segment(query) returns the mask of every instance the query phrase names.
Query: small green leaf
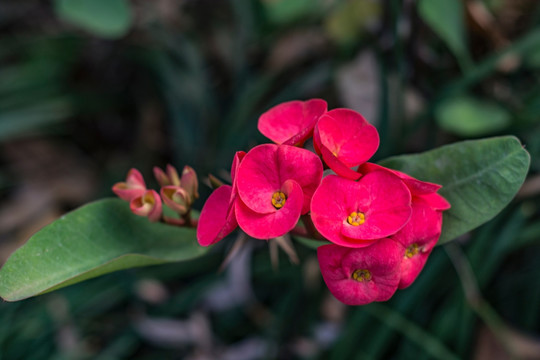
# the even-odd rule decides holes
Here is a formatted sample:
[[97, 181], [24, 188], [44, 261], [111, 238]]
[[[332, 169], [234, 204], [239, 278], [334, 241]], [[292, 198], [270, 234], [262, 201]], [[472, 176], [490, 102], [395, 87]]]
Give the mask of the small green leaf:
[[435, 110], [436, 119], [440, 127], [447, 131], [460, 136], [469, 137], [488, 135], [505, 128], [510, 124], [511, 117], [508, 111], [503, 107], [495, 103], [486, 102], [469, 97], [456, 97], [448, 100], [440, 104]]
[[271, 1], [264, 1], [263, 4], [267, 16], [272, 23], [278, 24], [291, 23], [305, 17], [311, 16], [322, 10], [322, 2], [319, 0], [298, 0], [294, 1], [284, 0], [273, 0]]
[[193, 259], [204, 254], [208, 249], [198, 246], [195, 229], [176, 227], [160, 223], [151, 223], [145, 218], [132, 214], [127, 203], [118, 199], [104, 199], [84, 206], [73, 211], [40, 230], [9, 258], [0, 271], [0, 296], [8, 301], [16, 301], [47, 292], [111, 272], [129, 268]]
[[418, 4], [418, 11], [420, 16], [447, 45], [454, 54], [463, 65], [468, 65], [470, 59], [466, 44], [464, 26], [464, 9], [462, 0], [421, 0]]
[[491, 219], [501, 211], [513, 198], [526, 178], [530, 162], [530, 157], [517, 138], [510, 136], [506, 136], [472, 141], [464, 141], [419, 154], [393, 157], [382, 161], [381, 165], [404, 172], [421, 180], [437, 183], [443, 186], [439, 193], [447, 199], [452, 206], [450, 210], [444, 212], [443, 223], [443, 229], [439, 244], [447, 242], [477, 227]]
[[55, 9], [58, 16], [65, 21], [82, 28], [98, 36], [106, 38], [119, 38], [125, 35], [129, 30], [132, 24], [133, 20], [131, 9], [127, 0], [55, 0]]
[[352, 43], [362, 36], [373, 25], [381, 21], [382, 5], [380, 2], [366, 1], [349, 0], [340, 3], [333, 12], [329, 13], [325, 18], [324, 26], [326, 31], [331, 38], [340, 44], [346, 45]]

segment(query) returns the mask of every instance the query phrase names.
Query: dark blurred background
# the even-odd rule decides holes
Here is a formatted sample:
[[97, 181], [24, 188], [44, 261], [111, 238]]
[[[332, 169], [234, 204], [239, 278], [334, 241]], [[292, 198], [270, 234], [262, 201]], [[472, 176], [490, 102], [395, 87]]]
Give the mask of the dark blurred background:
[[[492, 221], [448, 246], [436, 248], [418, 281], [386, 303], [353, 308], [342, 305], [329, 294], [320, 276], [314, 250], [295, 243], [302, 265], [292, 265], [283, 252], [278, 270], [272, 268], [265, 242], [251, 241], [224, 272], [217, 271], [235, 237], [224, 241], [206, 256], [193, 262], [119, 272], [32, 299], [0, 305], [0, 359], [481, 359], [540, 358], [540, 39], [540, 2], [534, 0], [113, 0], [0, 0], [0, 259], [1, 263], [36, 230], [85, 202], [112, 195], [110, 188], [133, 167], [140, 169], [150, 184], [152, 166], [170, 163], [181, 169], [187, 163], [196, 169], [202, 181], [209, 172], [225, 177], [234, 153], [266, 141], [256, 130], [258, 115], [282, 101], [319, 97], [328, 101], [330, 108], [347, 107], [361, 112], [380, 131], [381, 145], [375, 160], [402, 153], [423, 151], [454, 141], [504, 134], [517, 135], [533, 157], [529, 178], [513, 203]], [[201, 197], [194, 207], [200, 208], [211, 189], [201, 184]]]

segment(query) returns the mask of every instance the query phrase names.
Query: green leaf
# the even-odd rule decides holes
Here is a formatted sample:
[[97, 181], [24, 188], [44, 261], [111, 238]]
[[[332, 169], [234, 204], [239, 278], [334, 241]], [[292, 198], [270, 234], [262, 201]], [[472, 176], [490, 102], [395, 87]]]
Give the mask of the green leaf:
[[338, 43], [346, 45], [354, 42], [365, 33], [371, 25], [381, 21], [382, 5], [380, 2], [349, 0], [340, 3], [335, 10], [325, 17], [324, 27], [329, 36]]
[[469, 66], [470, 59], [465, 40], [464, 21], [464, 9], [462, 0], [421, 0], [418, 4], [418, 11], [420, 16], [447, 45], [458, 59], [462, 66]]
[[106, 38], [119, 38], [125, 35], [129, 30], [132, 24], [133, 20], [131, 9], [127, 0], [55, 0], [55, 9], [58, 16], [65, 21], [82, 28], [98, 36]]
[[193, 259], [206, 253], [207, 249], [199, 246], [197, 242], [195, 229], [176, 227], [160, 223], [151, 223], [145, 218], [132, 214], [127, 203], [119, 199], [105, 199], [88, 204], [69, 213], [42, 229], [30, 238], [27, 243], [15, 252], [7, 261], [0, 271], [0, 296], [8, 301], [16, 301], [47, 292], [111, 272], [129, 268]]
[[315, 14], [321, 10], [322, 6], [322, 2], [319, 0], [298, 0], [294, 1], [284, 0], [276, 0], [272, 1], [264, 1], [263, 4], [267, 16], [272, 23], [278, 24], [291, 23], [298, 20]]
[[439, 244], [447, 242], [477, 227], [491, 219], [501, 211], [511, 200], [520, 188], [526, 177], [530, 162], [530, 157], [517, 138], [510, 136], [505, 136], [479, 140], [459, 142], [420, 154], [397, 156], [382, 161], [381, 165], [404, 172], [421, 180], [437, 183], [443, 186], [439, 193], [449, 201], [452, 208], [444, 212], [442, 233]]
[[508, 111], [503, 107], [495, 103], [487, 102], [464, 96], [452, 98], [440, 104], [435, 110], [436, 119], [440, 127], [447, 131], [460, 136], [469, 137], [488, 135], [505, 128], [510, 124], [511, 117]]

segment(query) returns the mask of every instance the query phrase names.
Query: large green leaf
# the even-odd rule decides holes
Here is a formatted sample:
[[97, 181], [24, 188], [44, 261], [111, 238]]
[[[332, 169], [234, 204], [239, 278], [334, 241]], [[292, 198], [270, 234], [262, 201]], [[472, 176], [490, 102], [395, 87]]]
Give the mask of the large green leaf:
[[439, 244], [449, 241], [475, 228], [491, 219], [503, 209], [515, 195], [524, 181], [529, 167], [530, 157], [517, 138], [510, 136], [505, 136], [479, 140], [460, 142], [420, 154], [397, 156], [385, 160], [380, 164], [391, 168], [402, 171], [421, 180], [437, 183], [443, 186], [439, 193], [445, 197], [451, 204], [452, 208], [444, 212], [443, 229]]
[[124, 36], [130, 28], [133, 22], [133, 18], [130, 6], [128, 0], [55, 0], [55, 9], [59, 17], [66, 21], [78, 26], [98, 36], [109, 38], [118, 38]]
[[132, 214], [127, 203], [118, 199], [104, 199], [84, 206], [75, 210], [42, 229], [29, 239], [27, 243], [15, 252], [7, 261], [0, 271], [0, 296], [8, 301], [15, 301], [47, 292], [111, 272], [123, 269], [192, 259], [203, 255], [207, 249], [199, 246], [196, 239], [195, 229], [176, 227], [160, 223], [151, 223], [145, 218]]

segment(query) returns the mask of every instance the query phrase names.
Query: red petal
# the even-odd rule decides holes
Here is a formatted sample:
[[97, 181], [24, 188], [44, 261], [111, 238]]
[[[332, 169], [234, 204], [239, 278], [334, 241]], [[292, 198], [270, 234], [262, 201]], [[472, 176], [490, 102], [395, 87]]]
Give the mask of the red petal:
[[198, 241], [201, 246], [208, 246], [218, 242], [229, 234], [237, 227], [237, 223], [234, 210], [234, 206], [230, 206], [230, 202], [232, 191], [232, 187], [228, 185], [223, 185], [216, 189], [210, 196], [204, 205], [199, 218], [197, 230], [197, 237]]
[[327, 108], [327, 104], [324, 100], [318, 99], [313, 99], [306, 101], [292, 101], [283, 103], [275, 106], [259, 117], [258, 126], [259, 131], [268, 138], [278, 144], [286, 143], [287, 141], [292, 142], [291, 146], [304, 141], [311, 136], [314, 127], [320, 116], [326, 112]]

